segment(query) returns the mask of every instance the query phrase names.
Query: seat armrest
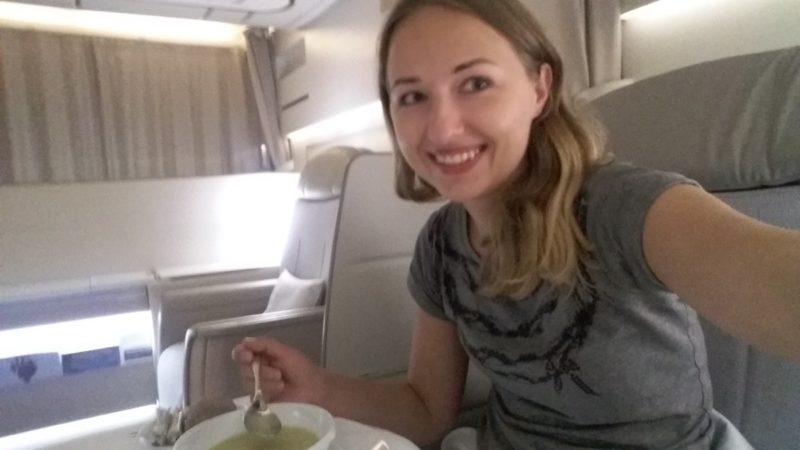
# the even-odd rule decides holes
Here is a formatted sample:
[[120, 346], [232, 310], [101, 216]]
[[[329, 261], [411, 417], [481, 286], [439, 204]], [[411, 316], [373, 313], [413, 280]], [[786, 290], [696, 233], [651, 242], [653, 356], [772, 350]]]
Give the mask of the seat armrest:
[[231, 359], [231, 349], [245, 337], [262, 336], [268, 335], [301, 351], [315, 363], [321, 363], [322, 336], [324, 309], [323, 305], [314, 307], [265, 313], [199, 323], [191, 327], [186, 333], [183, 383], [184, 401], [187, 406], [207, 397], [235, 398], [247, 394], [241, 383], [238, 367]]
[[260, 313], [265, 309], [272, 291], [277, 281], [276, 279], [259, 280], [200, 286], [178, 287], [169, 285], [153, 286], [147, 292], [154, 302], [155, 312], [155, 355], [159, 354], [170, 345], [184, 340], [187, 330], [196, 323]]

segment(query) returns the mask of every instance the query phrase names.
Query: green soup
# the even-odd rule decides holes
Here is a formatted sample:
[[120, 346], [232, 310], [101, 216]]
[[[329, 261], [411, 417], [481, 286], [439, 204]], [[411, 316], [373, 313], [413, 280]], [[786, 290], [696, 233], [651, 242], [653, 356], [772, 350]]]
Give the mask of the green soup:
[[304, 428], [296, 427], [283, 427], [279, 434], [272, 438], [266, 438], [247, 432], [233, 436], [212, 447], [211, 450], [306, 450], [312, 446], [318, 441], [318, 437], [312, 432]]

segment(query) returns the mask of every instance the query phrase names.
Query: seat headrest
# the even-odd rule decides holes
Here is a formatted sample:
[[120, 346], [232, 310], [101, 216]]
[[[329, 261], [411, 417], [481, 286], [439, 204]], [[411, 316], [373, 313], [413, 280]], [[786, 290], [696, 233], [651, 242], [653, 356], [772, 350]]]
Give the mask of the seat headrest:
[[619, 159], [650, 168], [679, 172], [697, 180], [709, 191], [749, 189], [762, 186], [774, 186], [800, 181], [800, 46], [779, 50], [733, 57], [702, 63], [639, 81], [598, 98], [591, 103], [609, 132], [609, 148]]
[[356, 155], [366, 152], [365, 150], [343, 146], [338, 146], [327, 149], [308, 160], [301, 172], [298, 184], [298, 198], [309, 200], [324, 200], [340, 196], [345, 173], [350, 162]]

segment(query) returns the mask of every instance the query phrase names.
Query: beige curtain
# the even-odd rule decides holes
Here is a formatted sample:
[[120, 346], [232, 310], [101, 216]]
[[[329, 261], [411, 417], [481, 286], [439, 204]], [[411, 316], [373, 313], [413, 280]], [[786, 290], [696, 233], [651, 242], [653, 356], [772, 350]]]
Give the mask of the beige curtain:
[[522, 0], [537, 18], [561, 54], [565, 69], [565, 93], [575, 95], [589, 88], [603, 85], [621, 78], [621, 43], [620, 6], [618, 0]]
[[247, 45], [247, 61], [252, 88], [256, 104], [268, 161], [272, 169], [279, 167], [290, 159], [287, 146], [280, 130], [278, 105], [272, 46], [267, 30], [259, 29], [249, 29], [244, 32]]
[[191, 46], [107, 38], [68, 35], [28, 30], [0, 29], [0, 183], [92, 181], [227, 174], [261, 170], [260, 146], [263, 141], [249, 85], [246, 81], [245, 55], [243, 49]]

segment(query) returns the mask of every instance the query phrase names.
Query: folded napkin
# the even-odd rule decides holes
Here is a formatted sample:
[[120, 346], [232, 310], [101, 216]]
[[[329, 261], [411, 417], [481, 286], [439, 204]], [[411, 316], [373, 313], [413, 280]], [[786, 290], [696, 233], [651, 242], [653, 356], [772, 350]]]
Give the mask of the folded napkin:
[[139, 433], [139, 439], [152, 446], [161, 447], [171, 447], [183, 433], [205, 420], [237, 409], [233, 401], [229, 399], [215, 398], [205, 398], [185, 408], [157, 408], [155, 420], [141, 429]]

